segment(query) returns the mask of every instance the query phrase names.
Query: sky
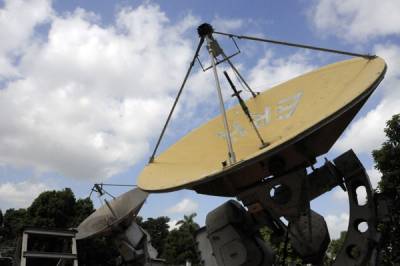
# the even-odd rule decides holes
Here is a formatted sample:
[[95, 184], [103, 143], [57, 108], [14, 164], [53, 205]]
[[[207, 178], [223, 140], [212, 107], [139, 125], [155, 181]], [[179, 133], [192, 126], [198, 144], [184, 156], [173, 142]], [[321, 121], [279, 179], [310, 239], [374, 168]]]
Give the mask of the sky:
[[[94, 183], [99, 182], [135, 185], [137, 177], [147, 162], [198, 42], [196, 27], [205, 21], [211, 23], [216, 30], [246, 35], [252, 35], [362, 53], [377, 54], [386, 60], [388, 67], [387, 76], [325, 158], [332, 159], [352, 147], [361, 159], [371, 178], [372, 184], [376, 187], [380, 174], [374, 167], [371, 152], [385, 140], [383, 130], [386, 120], [400, 111], [400, 2], [396, 0], [366, 0], [217, 1], [171, 0], [167, 1], [11, 0], [0, 0], [0, 209], [28, 207], [33, 199], [43, 191], [70, 187], [78, 198], [87, 197]], [[348, 57], [252, 42], [240, 40], [239, 45], [242, 53], [232, 60], [253, 88], [262, 90], [319, 67]], [[196, 64], [160, 148], [161, 152], [197, 126], [218, 114], [213, 77], [210, 71], [204, 73]], [[227, 198], [199, 195], [189, 190], [181, 190], [175, 192], [151, 195], [139, 214], [145, 217], [169, 216], [174, 221], [181, 219], [184, 214], [197, 213], [197, 222], [202, 225], [208, 212], [224, 202]], [[312, 208], [324, 215], [333, 239], [348, 227], [348, 195], [336, 189], [312, 202]], [[227, 53], [236, 50], [230, 41], [219, 38]], [[107, 187], [107, 191], [118, 196], [129, 188]], [[101, 204], [95, 196], [91, 196], [97, 207]], [[201, 57], [207, 65], [206, 53], [202, 51]], [[223, 84], [225, 96], [230, 93]], [[227, 105], [234, 103], [225, 97]]]

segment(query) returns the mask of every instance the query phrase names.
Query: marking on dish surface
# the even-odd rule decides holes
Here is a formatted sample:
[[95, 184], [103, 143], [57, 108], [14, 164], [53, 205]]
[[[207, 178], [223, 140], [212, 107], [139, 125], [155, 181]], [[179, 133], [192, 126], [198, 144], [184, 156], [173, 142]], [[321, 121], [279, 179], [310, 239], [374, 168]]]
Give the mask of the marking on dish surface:
[[[284, 120], [288, 119], [293, 115], [296, 110], [299, 103], [303, 95], [303, 91], [300, 91], [295, 94], [291, 96], [282, 99], [278, 101], [276, 111], [276, 118], [279, 120]], [[270, 106], [266, 105], [263, 113], [255, 113], [251, 114], [252, 117], [257, 128], [267, 127], [271, 122], [273, 115]], [[238, 121], [234, 121], [230, 127], [231, 138], [233, 142], [237, 141], [239, 137], [240, 138], [246, 136], [246, 130]], [[216, 134], [218, 138], [226, 139], [226, 135], [225, 131], [218, 131]], [[236, 110], [235, 114], [237, 115], [240, 113]]]
[[277, 112], [278, 116], [278, 119], [281, 120], [287, 119], [291, 117], [297, 108], [298, 105], [302, 97], [303, 93], [304, 92], [299, 92], [294, 95], [283, 99], [278, 102]]

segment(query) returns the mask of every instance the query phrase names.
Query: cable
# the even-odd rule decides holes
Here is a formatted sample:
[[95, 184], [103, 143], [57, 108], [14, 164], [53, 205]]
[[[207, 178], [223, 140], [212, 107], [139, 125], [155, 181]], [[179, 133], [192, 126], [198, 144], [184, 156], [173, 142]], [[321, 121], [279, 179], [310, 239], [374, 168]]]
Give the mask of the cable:
[[235, 37], [239, 39], [244, 39], [256, 41], [266, 42], [275, 44], [307, 49], [320, 51], [325, 52], [340, 54], [352, 56], [361, 57], [369, 59], [375, 58], [376, 56], [377, 55], [362, 54], [345, 51], [333, 49], [319, 47], [302, 44], [286, 42], [282, 41], [263, 38], [249, 36], [232, 34], [230, 33], [226, 33], [214, 31], [215, 34], [218, 34], [231, 37]]
[[116, 186], [131, 187], [137, 187], [137, 185], [122, 184], [114, 184], [104, 183], [100, 183], [101, 185], [106, 186]]
[[247, 91], [247, 92], [251, 93], [251, 91], [246, 88], [239, 77], [235, 71], [233, 71], [235, 75], [235, 76], [243, 90]]

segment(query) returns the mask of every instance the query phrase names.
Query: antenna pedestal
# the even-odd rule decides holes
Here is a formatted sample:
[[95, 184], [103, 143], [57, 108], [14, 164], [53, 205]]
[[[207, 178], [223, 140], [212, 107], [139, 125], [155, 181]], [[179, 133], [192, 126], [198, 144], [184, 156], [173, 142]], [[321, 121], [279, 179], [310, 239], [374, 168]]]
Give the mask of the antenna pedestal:
[[120, 234], [113, 236], [115, 242], [121, 255], [119, 265], [127, 265], [131, 266], [142, 265], [146, 266], [148, 265], [152, 265], [156, 266], [161, 265], [165, 265], [163, 261], [156, 259], [158, 254], [150, 242], [150, 237], [147, 232], [140, 227], [136, 222], [132, 221], [130, 225], [125, 228], [120, 226], [115, 231], [123, 230]]
[[[200, 232], [197, 238], [202, 257], [206, 262], [205, 266], [246, 265], [272, 265], [270, 249], [261, 249], [259, 245], [253, 248], [251, 243], [256, 243], [259, 239], [258, 230], [266, 226], [271, 230], [271, 242], [280, 243], [285, 242], [286, 247], [288, 242], [305, 263], [311, 263], [319, 265], [323, 261], [330, 239], [324, 218], [309, 208], [310, 201], [339, 185], [345, 186], [349, 197], [350, 207], [349, 223], [345, 241], [333, 265], [379, 265], [376, 256], [380, 235], [377, 230], [378, 221], [389, 214], [382, 211], [387, 203], [381, 196], [374, 193], [364, 167], [351, 149], [331, 162], [327, 161], [325, 165], [308, 174], [302, 169], [264, 180], [264, 182], [239, 194], [238, 198], [247, 207], [248, 212], [236, 202], [230, 201], [215, 209], [207, 215], [206, 228]], [[367, 199], [366, 202], [360, 202], [364, 194], [359, 192], [360, 187], [364, 188]], [[214, 256], [206, 255], [208, 248], [213, 251]], [[268, 260], [258, 260], [261, 253]], [[288, 221], [288, 225], [281, 221], [283, 217]], [[378, 205], [381, 213], [376, 212]], [[231, 260], [227, 265], [226, 258]]]

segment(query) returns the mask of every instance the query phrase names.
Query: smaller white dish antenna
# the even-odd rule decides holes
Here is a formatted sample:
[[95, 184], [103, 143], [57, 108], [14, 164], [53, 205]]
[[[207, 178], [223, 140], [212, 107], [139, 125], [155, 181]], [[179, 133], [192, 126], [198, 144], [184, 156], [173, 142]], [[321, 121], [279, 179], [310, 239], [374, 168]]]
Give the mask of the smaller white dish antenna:
[[135, 188], [119, 196], [110, 202], [105, 200], [105, 204], [85, 219], [77, 228], [78, 232], [75, 238], [78, 240], [90, 238], [102, 235], [108, 235], [113, 233], [113, 231], [119, 230], [120, 232], [124, 224], [129, 226], [135, 218], [147, 198], [148, 193], [138, 188]]

